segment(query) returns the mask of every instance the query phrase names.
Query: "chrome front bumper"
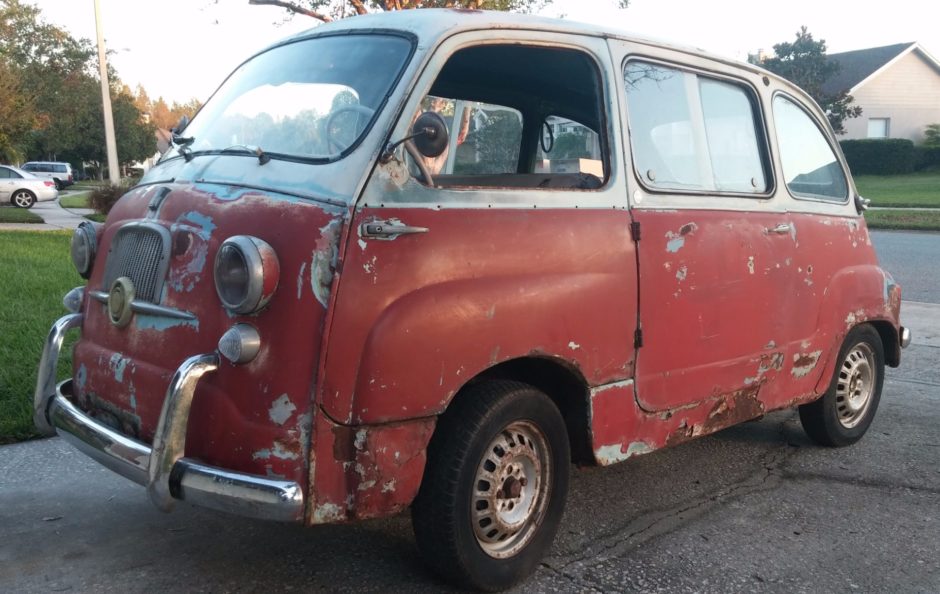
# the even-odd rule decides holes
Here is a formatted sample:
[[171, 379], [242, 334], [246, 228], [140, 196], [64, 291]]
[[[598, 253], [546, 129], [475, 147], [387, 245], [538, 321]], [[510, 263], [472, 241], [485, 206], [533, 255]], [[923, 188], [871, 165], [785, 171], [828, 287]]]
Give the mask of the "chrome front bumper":
[[42, 355], [34, 398], [34, 423], [43, 434], [52, 435], [57, 433], [84, 453], [115, 472], [146, 487], [153, 503], [163, 511], [172, 511], [176, 500], [184, 500], [194, 504], [244, 516], [279, 521], [299, 521], [303, 520], [304, 496], [298, 483], [231, 471], [206, 465], [184, 456], [187, 424], [195, 388], [202, 375], [215, 371], [220, 363], [218, 353], [193, 356], [182, 363], [176, 371], [168, 387], [152, 447], [122, 434], [86, 414], [71, 402], [72, 379], [55, 384], [56, 366], [64, 337], [68, 330], [81, 326], [82, 314], [70, 314], [58, 320], [49, 332]]

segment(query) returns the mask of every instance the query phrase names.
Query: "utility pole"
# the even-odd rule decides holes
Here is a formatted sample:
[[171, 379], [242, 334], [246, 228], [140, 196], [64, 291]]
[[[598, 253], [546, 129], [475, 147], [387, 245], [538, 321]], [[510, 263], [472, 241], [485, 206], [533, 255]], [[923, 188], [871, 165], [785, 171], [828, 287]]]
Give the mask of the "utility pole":
[[109, 84], [107, 69], [106, 53], [103, 32], [103, 26], [100, 11], [99, 0], [94, 0], [98, 53], [105, 131], [109, 177], [110, 183], [117, 186], [120, 182], [120, 173], [117, 153]]

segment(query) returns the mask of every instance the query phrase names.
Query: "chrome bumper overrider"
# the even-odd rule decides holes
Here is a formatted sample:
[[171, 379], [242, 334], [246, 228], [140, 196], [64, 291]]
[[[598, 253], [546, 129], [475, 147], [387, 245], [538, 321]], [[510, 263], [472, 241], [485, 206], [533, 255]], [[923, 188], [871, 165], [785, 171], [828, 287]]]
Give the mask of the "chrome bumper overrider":
[[196, 355], [184, 361], [176, 371], [168, 387], [152, 448], [105, 425], [83, 412], [71, 402], [72, 379], [55, 384], [56, 367], [64, 336], [68, 330], [82, 325], [82, 314], [70, 314], [57, 321], [50, 331], [43, 350], [34, 398], [34, 420], [38, 429], [45, 435], [58, 434], [89, 456], [115, 472], [146, 487], [154, 504], [163, 511], [172, 511], [176, 499], [240, 515], [278, 521], [302, 521], [304, 507], [303, 492], [297, 483], [231, 471], [206, 465], [184, 456], [187, 424], [195, 388], [202, 375], [216, 370], [219, 364], [218, 353]]

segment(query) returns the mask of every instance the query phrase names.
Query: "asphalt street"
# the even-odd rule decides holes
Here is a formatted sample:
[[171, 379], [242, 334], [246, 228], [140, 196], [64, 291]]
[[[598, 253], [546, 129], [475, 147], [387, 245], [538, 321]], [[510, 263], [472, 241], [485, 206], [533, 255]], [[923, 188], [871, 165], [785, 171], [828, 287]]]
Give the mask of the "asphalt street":
[[[846, 449], [826, 449], [811, 444], [792, 411], [777, 413], [677, 447], [636, 458], [614, 467], [574, 469], [566, 514], [552, 553], [519, 592], [940, 592], [940, 367], [940, 305], [904, 303], [902, 321], [914, 329], [915, 343], [905, 351], [902, 368], [889, 370], [878, 415], [864, 440]], [[360, 524], [309, 529], [246, 520], [186, 506], [167, 516], [152, 508], [143, 489], [101, 467], [58, 438], [0, 447], [0, 592], [148, 592], [161, 591], [236, 592], [304, 591], [446, 592], [447, 587], [427, 574], [418, 556], [407, 515]], [[940, 250], [940, 235], [877, 232], [874, 239], [883, 263], [905, 287], [905, 298], [940, 304], [940, 286], [932, 276]]]

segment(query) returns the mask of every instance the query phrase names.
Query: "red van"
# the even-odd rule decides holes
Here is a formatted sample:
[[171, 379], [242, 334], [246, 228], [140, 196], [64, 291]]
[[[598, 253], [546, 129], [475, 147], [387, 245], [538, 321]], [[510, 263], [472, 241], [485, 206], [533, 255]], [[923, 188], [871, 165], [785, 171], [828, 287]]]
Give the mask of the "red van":
[[[243, 515], [312, 525], [386, 516], [411, 508], [417, 544], [433, 570], [457, 583], [487, 590], [505, 589], [530, 574], [550, 548], [563, 511], [571, 465], [609, 465], [782, 409], [797, 406], [808, 434], [822, 445], [843, 446], [860, 440], [875, 416], [886, 366], [897, 366], [911, 333], [899, 325], [900, 288], [878, 264], [854, 185], [825, 115], [802, 90], [754, 66], [563, 21], [482, 12], [421, 10], [350, 18], [283, 41], [242, 63], [174, 140], [175, 146], [111, 211], [104, 225], [85, 223], [74, 234], [71, 257], [87, 283], [65, 297], [71, 313], [56, 322], [46, 343], [35, 398], [35, 422], [47, 434], [57, 433], [106, 466], [146, 487], [155, 505], [169, 512], [179, 500]], [[71, 379], [55, 385], [55, 369], [64, 334], [79, 327]]]

